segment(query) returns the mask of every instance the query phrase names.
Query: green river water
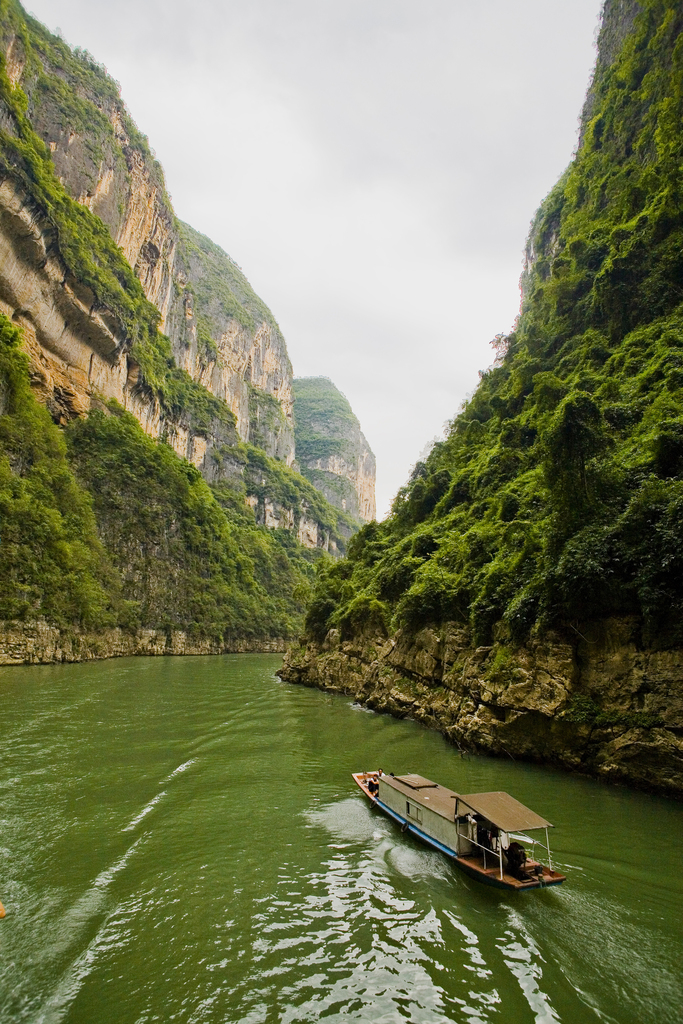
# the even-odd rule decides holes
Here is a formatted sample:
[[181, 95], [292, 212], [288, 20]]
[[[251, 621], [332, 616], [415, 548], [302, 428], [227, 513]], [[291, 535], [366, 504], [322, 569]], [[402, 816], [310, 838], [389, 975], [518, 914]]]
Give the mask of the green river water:
[[[0, 669], [2, 696], [0, 896], [8, 914], [0, 924], [0, 1022], [111, 1024], [230, 1022], [443, 1022], [675, 1024], [683, 1020], [683, 875], [681, 871], [682, 805], [523, 763], [461, 756], [439, 736], [416, 724], [366, 712], [344, 698], [281, 683], [275, 676], [279, 657], [238, 655], [219, 658], [126, 659], [85, 665]], [[445, 857], [419, 844], [368, 805], [350, 778], [350, 772], [378, 766], [395, 773], [418, 772], [463, 792], [504, 789], [555, 823], [553, 853], [569, 880], [560, 888], [517, 894], [489, 889], [463, 875]]]

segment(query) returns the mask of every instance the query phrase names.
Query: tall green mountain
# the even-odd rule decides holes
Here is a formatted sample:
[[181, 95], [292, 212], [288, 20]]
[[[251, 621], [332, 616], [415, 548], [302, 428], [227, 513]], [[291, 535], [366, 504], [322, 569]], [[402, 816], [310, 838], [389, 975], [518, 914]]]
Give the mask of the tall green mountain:
[[293, 378], [295, 438], [297, 458], [303, 475], [322, 493], [332, 505], [348, 513], [361, 523], [375, 520], [375, 458], [347, 399], [327, 377]]
[[[122, 101], [118, 86], [88, 52], [72, 49], [24, 11], [17, 0], [0, 0], [0, 601], [0, 662], [90, 656], [97, 630], [120, 630], [110, 642], [97, 641], [99, 654], [146, 650], [140, 630], [168, 635], [168, 649], [213, 650], [297, 633], [315, 562], [325, 552], [338, 556], [358, 525], [294, 469], [292, 368], [278, 323], [235, 262], [220, 247], [175, 217], [160, 168]], [[44, 639], [41, 626], [64, 634]]]
[[397, 713], [413, 713], [435, 723], [458, 743], [506, 754], [539, 758], [683, 793], [683, 240], [683, 10], [674, 0], [606, 0], [595, 73], [585, 106], [578, 153], [535, 217], [527, 245], [521, 314], [512, 334], [497, 339], [497, 358], [449, 430], [399, 492], [387, 521], [366, 526], [351, 542], [348, 560], [321, 570], [306, 622], [311, 646], [290, 658], [289, 676], [320, 685], [335, 685]]

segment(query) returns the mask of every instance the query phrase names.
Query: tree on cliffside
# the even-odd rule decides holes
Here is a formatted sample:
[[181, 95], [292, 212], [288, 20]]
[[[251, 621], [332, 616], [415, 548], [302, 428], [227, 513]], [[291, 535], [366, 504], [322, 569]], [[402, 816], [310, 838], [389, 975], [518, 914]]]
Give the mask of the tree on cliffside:
[[638, 614], [646, 642], [664, 644], [683, 641], [683, 517], [683, 127], [683, 13], [675, 0], [645, 0], [639, 5], [607, 5], [599, 58], [584, 115], [581, 146], [570, 166], [539, 210], [529, 236], [520, 322], [498, 347], [499, 356], [452, 425], [448, 438], [435, 447], [397, 497], [391, 517], [377, 528], [363, 530], [350, 548], [349, 562], [322, 573], [308, 619], [308, 629], [317, 636], [349, 620], [348, 612], [360, 599], [380, 601], [386, 630], [449, 621], [470, 625], [477, 643], [490, 643], [494, 626], [521, 640], [531, 629], [620, 613]]

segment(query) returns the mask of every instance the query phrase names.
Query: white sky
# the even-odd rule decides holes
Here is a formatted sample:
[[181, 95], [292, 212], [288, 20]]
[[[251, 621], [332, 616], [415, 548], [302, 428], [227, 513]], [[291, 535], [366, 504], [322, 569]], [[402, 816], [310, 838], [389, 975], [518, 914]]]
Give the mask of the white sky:
[[522, 252], [531, 216], [569, 161], [576, 142], [578, 118], [594, 59], [599, 0], [196, 0], [28, 0], [33, 14], [53, 30], [58, 26], [69, 43], [87, 48], [121, 84], [124, 100], [162, 162], [177, 214], [213, 239], [236, 260], [282, 326], [296, 376], [327, 375], [346, 394], [377, 457], [378, 517], [382, 517], [423, 449], [453, 415], [492, 358], [489, 339], [510, 328], [518, 310]]

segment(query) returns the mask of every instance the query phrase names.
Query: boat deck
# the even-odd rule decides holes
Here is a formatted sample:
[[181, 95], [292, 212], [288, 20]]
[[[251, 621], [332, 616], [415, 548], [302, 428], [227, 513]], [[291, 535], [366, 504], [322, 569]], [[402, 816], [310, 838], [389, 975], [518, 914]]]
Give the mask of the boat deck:
[[[504, 867], [501, 878], [500, 861], [498, 855], [493, 852], [486, 859], [485, 866], [483, 854], [457, 856], [454, 851], [448, 851], [440, 844], [434, 843], [421, 829], [418, 833], [413, 824], [404, 819], [399, 819], [404, 822], [403, 827], [420, 838], [436, 846], [444, 852], [448, 852], [458, 867], [471, 877], [494, 887], [521, 891], [546, 887], [560, 884], [566, 880], [566, 876], [543, 865], [535, 860], [527, 859], [524, 867], [525, 873], [531, 876], [528, 880], [521, 880], [508, 873]], [[353, 780], [376, 807], [379, 801], [370, 791], [367, 784], [374, 772], [352, 773]], [[457, 795], [448, 790], [442, 789], [443, 793], [448, 795], [449, 803]], [[441, 808], [433, 807], [436, 812], [446, 816]], [[400, 816], [391, 811], [391, 816], [398, 820]], [[542, 867], [539, 874], [534, 873], [538, 867]]]
[[[521, 890], [536, 888], [559, 884], [567, 877], [543, 865], [541, 875], [532, 875], [532, 879], [524, 881], [516, 878], [508, 873], [504, 867], [501, 879], [500, 864], [496, 855], [492, 853], [490, 857], [486, 857], [486, 868], [482, 856], [460, 856], [456, 858], [456, 863], [470, 876], [493, 885], [502, 885], [506, 888]], [[531, 874], [540, 865], [538, 861], [527, 859], [525, 866], [525, 872]]]

